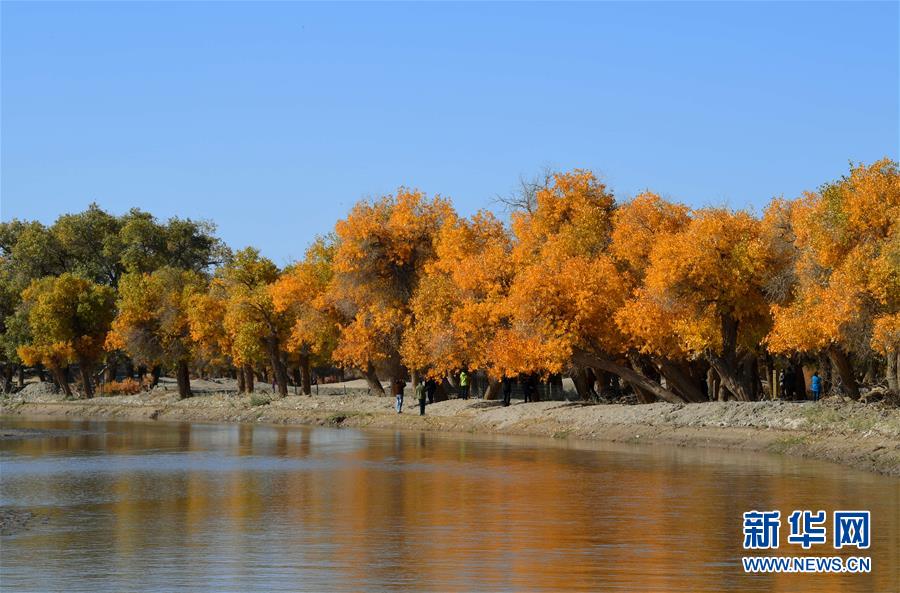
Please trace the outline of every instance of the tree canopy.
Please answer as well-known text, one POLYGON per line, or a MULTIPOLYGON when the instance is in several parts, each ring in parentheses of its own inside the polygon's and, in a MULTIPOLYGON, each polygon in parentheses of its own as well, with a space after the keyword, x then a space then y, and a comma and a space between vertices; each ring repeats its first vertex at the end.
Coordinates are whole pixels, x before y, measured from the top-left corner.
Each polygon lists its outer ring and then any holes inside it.
POLYGON ((460 217, 448 199, 401 187, 393 194, 357 203, 330 233, 313 241, 301 260, 280 268, 251 247, 232 253, 215 236, 212 223, 175 218, 162 222, 137 208, 117 217, 92 204, 83 212, 60 216, 52 225, 16 220, 0 223, 0 362, 7 371, 20 363, 46 366, 62 386, 68 365, 79 365, 86 394, 91 393, 91 370, 104 355, 119 352, 138 364, 177 373, 181 395, 190 395, 190 372, 213 368, 236 374, 243 389, 252 392, 254 377, 269 374, 282 397, 292 380, 310 393, 310 367, 335 365, 360 371, 374 392, 382 392, 381 380, 403 381, 420 376, 442 379, 464 370, 484 373, 490 379, 571 375, 583 395, 610 387, 615 376, 642 401, 694 401, 759 398, 779 369, 809 365, 824 369, 830 387, 857 398, 862 383, 900 391, 900 179, 897 162, 885 160, 852 166, 847 175, 793 199, 773 198, 762 214, 720 207, 690 208, 649 191, 620 202, 599 178, 587 170, 551 173, 523 185, 522 195, 502 200, 512 210, 507 221, 486 211, 460 217))

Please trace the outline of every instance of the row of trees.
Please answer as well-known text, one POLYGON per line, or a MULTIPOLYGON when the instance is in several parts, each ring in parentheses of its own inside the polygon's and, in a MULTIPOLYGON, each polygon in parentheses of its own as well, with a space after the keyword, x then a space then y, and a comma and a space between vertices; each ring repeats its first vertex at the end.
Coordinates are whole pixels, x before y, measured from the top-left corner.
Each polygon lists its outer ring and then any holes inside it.
POLYGON ((547 176, 518 195, 508 225, 486 210, 464 219, 447 200, 406 189, 372 202, 359 202, 331 233, 314 241, 302 260, 281 270, 251 247, 232 254, 214 238, 210 225, 175 219, 164 225, 138 210, 116 218, 93 206, 82 214, 62 217, 51 227, 16 221, 3 224, 0 240, 4 317, 3 355, 8 369, 17 363, 45 365, 68 390, 62 371, 70 362, 79 365, 84 393, 91 394, 91 370, 118 357, 175 373, 182 396, 189 396, 191 370, 225 369, 237 376, 242 390, 252 390, 255 370, 268 368, 282 396, 292 380, 309 392, 311 366, 331 363, 360 370, 375 392, 383 392, 380 379, 443 378, 464 369, 485 371, 493 391, 501 377, 570 374, 582 395, 618 376, 643 401, 693 402, 714 399, 752 400, 762 396, 762 378, 785 366, 811 363, 833 367, 836 387, 856 398, 861 384, 883 381, 900 392, 900 178, 896 162, 884 161, 851 167, 849 175, 793 200, 774 199, 761 216, 722 208, 691 209, 647 192, 621 204, 591 172, 579 170, 547 176))

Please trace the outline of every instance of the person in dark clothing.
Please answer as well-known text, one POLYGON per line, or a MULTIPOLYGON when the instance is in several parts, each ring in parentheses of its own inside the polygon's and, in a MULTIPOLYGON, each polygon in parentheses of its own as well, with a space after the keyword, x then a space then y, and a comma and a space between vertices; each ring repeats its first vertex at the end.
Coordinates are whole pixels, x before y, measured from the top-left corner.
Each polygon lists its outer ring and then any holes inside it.
POLYGON ((419 382, 416 386, 415 390, 419 405, 420 415, 425 415, 426 401, 426 384, 423 382, 419 382))
POLYGON ((522 384, 523 390, 524 402, 527 403, 534 400, 534 384, 531 375, 526 375, 523 379, 522 384))
POLYGON ((503 377, 502 382, 503 402, 503 406, 509 406, 511 402, 512 386, 512 379, 508 377, 503 377))
POLYGON ((528 380, 530 391, 530 401, 535 402, 540 400, 538 391, 539 383, 538 375, 532 374, 528 376, 528 380))
POLYGON ((396 400, 395 406, 398 414, 402 414, 402 408, 404 401, 404 394, 405 382, 400 380, 394 380, 391 384, 396 400))
POLYGON ((425 386, 427 399, 427 403, 430 404, 434 403, 434 399, 437 389, 437 382, 433 379, 430 378, 426 381, 425 386))
POLYGON ((790 400, 794 399, 795 386, 796 380, 792 367, 787 367, 783 372, 781 377, 782 397, 783 399, 790 400))

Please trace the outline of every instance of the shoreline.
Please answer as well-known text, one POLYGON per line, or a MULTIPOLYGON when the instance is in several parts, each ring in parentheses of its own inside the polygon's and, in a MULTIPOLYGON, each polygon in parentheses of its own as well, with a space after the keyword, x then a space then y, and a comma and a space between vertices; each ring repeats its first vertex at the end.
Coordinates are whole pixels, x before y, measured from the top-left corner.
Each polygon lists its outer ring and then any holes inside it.
POLYGON ((0 415, 38 418, 69 418, 303 425, 532 436, 663 446, 712 448, 780 454, 828 461, 888 476, 900 476, 900 409, 830 398, 817 403, 772 401, 677 404, 661 403, 634 405, 548 401, 529 403, 514 401, 510 407, 501 407, 500 402, 476 399, 440 401, 428 406, 425 416, 419 416, 416 402, 407 395, 404 414, 395 414, 393 398, 372 396, 356 392, 287 397, 263 403, 265 397, 217 393, 180 400, 168 390, 156 390, 138 395, 99 397, 89 400, 62 401, 55 398, 6 398, 0 401, 0 415))

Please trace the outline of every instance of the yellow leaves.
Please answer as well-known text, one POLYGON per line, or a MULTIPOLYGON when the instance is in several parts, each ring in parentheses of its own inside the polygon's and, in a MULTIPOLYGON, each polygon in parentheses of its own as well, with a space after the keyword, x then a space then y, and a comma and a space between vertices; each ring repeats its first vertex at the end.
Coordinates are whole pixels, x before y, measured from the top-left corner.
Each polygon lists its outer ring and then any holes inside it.
POLYGON ((746 213, 710 208, 695 212, 688 223, 678 231, 658 234, 651 250, 643 292, 638 294, 638 300, 619 320, 629 331, 643 350, 660 351, 670 347, 658 327, 638 318, 639 312, 653 311, 652 316, 677 338, 678 348, 688 353, 700 353, 707 349, 718 350, 721 346, 721 320, 727 318, 738 322, 741 330, 739 338, 749 343, 767 328, 769 306, 764 290, 771 275, 777 273, 768 243, 762 235, 760 221, 746 213))
POLYGON ((668 203, 655 194, 647 192, 616 208, 613 218, 612 242, 609 250, 617 259, 627 264, 634 274, 643 275, 652 248, 661 235, 677 233, 689 223, 689 210, 685 205, 668 203))
POLYGON ((30 365, 43 364, 50 368, 61 368, 68 364, 76 361, 76 352, 72 343, 68 342, 55 342, 53 343, 36 343, 23 345, 18 347, 17 353, 25 364, 30 365))
POLYGON ((509 323, 491 347, 491 359, 496 361, 497 373, 510 375, 520 372, 558 372, 566 366, 574 349, 617 351, 623 347, 624 339, 614 321, 614 313, 624 300, 629 284, 607 253, 612 223, 613 198, 590 172, 576 171, 555 176, 551 185, 538 192, 535 211, 514 218, 513 227, 517 241, 513 250, 514 276, 507 296, 500 306, 509 323))
POLYGON ((276 312, 288 315, 293 323, 286 345, 290 351, 312 353, 324 358, 329 357, 337 339, 337 320, 336 315, 325 297, 329 284, 333 276, 334 242, 326 238, 318 238, 307 250, 304 260, 287 269, 277 281, 267 287, 276 312))
POLYGON ((225 363, 232 351, 232 340, 225 330, 224 323, 226 304, 222 294, 213 287, 206 293, 193 294, 189 301, 188 314, 189 330, 191 339, 194 343, 200 357, 210 362, 225 363))
POLYGON ((794 273, 796 280, 793 300, 788 304, 773 307, 774 327, 768 338, 769 347, 776 351, 815 350, 836 343, 847 351, 865 354, 867 348, 882 348, 891 334, 888 321, 900 308, 900 176, 895 163, 885 159, 870 165, 853 165, 848 177, 824 186, 819 192, 806 194, 791 205, 791 226, 796 238, 793 244, 795 251, 794 273), (866 335, 872 335, 870 344, 866 335))
POLYGON ((335 228, 334 276, 323 296, 322 305, 329 307, 340 319, 340 338, 333 355, 337 361, 364 369, 370 362, 399 360, 402 334, 412 324, 410 303, 430 262, 435 258, 435 240, 442 228, 456 220, 456 215, 448 201, 438 197, 429 199, 422 192, 401 188, 396 195, 386 196, 372 203, 360 202, 352 210, 346 219, 339 221, 335 228))
POLYGON ((126 350, 137 361, 144 364, 176 363, 190 358, 195 345, 192 336, 189 311, 195 295, 204 292, 206 282, 198 273, 174 268, 161 268, 151 273, 128 273, 122 277, 119 287, 118 312, 106 341, 106 347, 126 350))
POLYGON ((572 354, 572 342, 565 336, 537 335, 517 329, 500 329, 490 344, 490 355, 487 367, 489 374, 495 377, 514 377, 521 373, 535 373, 545 376, 563 371, 572 354))
POLYGON ((489 363, 489 344, 504 318, 502 307, 506 291, 514 271, 510 257, 511 240, 500 222, 490 213, 480 212, 468 219, 454 219, 444 224, 435 239, 435 259, 426 265, 425 272, 410 303, 411 317, 414 321, 403 337, 401 352, 404 362, 412 368, 425 369, 432 375, 446 374, 467 366, 471 368, 486 368, 489 363))
POLYGON ((874 350, 884 355, 891 355, 900 350, 900 313, 893 313, 895 314, 882 316, 874 320, 873 334, 871 345, 874 350))
POLYGON ((635 351, 668 358, 688 358, 732 345, 722 337, 737 327, 739 345, 752 349, 764 344, 774 352, 815 351, 836 343, 852 355, 896 348, 900 307, 900 183, 896 164, 885 160, 852 167, 847 177, 793 200, 774 199, 761 217, 717 207, 693 211, 648 192, 617 206, 610 192, 589 170, 556 174, 534 194, 533 208, 514 214, 509 228, 487 211, 461 220, 446 199, 405 188, 376 200, 357 204, 330 236, 315 241, 301 261, 283 271, 253 249, 238 251, 210 282, 171 270, 123 276, 119 286, 119 311, 109 334, 109 293, 71 275, 37 281, 23 293, 33 340, 20 350, 28 360, 63 361, 105 348, 143 349, 149 358, 179 347, 211 362, 258 363, 271 348, 332 358, 339 363, 364 368, 372 362, 402 373, 404 366, 437 375, 467 367, 487 369, 496 376, 564 371, 576 349, 618 357, 635 351))
POLYGON ((852 168, 850 176, 837 186, 840 194, 841 209, 846 212, 848 233, 855 236, 866 235, 881 237, 887 234, 889 227, 897 225, 900 218, 900 177, 896 164, 888 159, 883 159, 869 166, 860 164, 852 168))
POLYGON ((35 281, 23 291, 22 296, 31 336, 30 341, 18 349, 19 356, 33 364, 40 362, 48 365, 69 363, 76 360, 93 361, 102 351, 103 343, 114 314, 114 294, 111 288, 99 285, 71 273, 65 273, 57 277, 48 276, 35 281))
POLYGON ((374 364, 389 359, 400 347, 399 337, 408 326, 408 316, 398 309, 387 309, 379 307, 367 307, 356 314, 353 320, 341 327, 341 339, 334 353, 335 359, 347 361, 361 367, 370 362, 374 364))
POLYGON ((603 252, 608 245, 612 222, 611 218, 614 205, 612 194, 588 171, 576 170, 570 173, 555 174, 550 185, 539 190, 536 196, 537 206, 533 213, 519 213, 513 216, 512 227, 517 243, 514 252, 514 260, 520 265, 541 258, 546 250, 553 249, 559 253, 590 256, 603 252))
POLYGON ((214 361, 229 358, 237 365, 258 363, 264 359, 266 340, 272 340, 280 347, 289 335, 291 320, 287 312, 276 310, 271 284, 278 279, 278 268, 269 260, 260 256, 257 250, 248 248, 237 253, 235 258, 218 271, 206 294, 193 296, 190 300, 189 324, 191 336, 205 359, 214 361))

